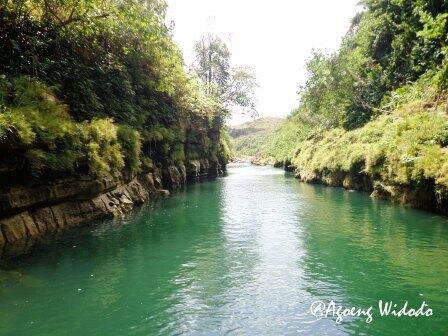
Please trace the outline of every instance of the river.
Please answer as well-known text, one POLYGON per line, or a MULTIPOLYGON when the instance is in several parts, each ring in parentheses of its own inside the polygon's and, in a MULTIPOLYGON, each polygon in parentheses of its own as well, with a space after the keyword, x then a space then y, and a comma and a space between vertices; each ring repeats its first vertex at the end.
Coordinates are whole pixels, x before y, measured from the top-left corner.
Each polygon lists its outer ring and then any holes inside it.
POLYGON ((301 183, 279 169, 241 165, 230 165, 226 177, 191 185, 168 198, 155 201, 136 210, 124 219, 109 221, 86 228, 29 255, 7 262, 0 271, 0 335, 225 335, 446 335, 448 331, 448 221, 446 217, 405 208, 385 202, 371 199, 367 194, 301 183), (336 307, 367 309, 372 306, 372 321, 368 324, 366 316, 346 316, 337 324, 337 316, 317 317, 311 314, 310 307, 317 299, 328 305, 333 300, 336 307), (419 308, 423 301, 432 309, 432 316, 381 317, 378 305, 379 299, 393 302, 400 309, 406 300, 409 307, 419 308))

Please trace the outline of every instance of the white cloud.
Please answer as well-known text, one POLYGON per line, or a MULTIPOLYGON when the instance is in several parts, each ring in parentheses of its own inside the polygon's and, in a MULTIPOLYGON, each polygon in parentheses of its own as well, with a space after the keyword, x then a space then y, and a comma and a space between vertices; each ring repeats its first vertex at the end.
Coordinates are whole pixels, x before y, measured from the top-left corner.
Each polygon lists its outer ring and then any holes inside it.
MULTIPOLYGON (((305 63, 313 49, 321 49, 331 52, 337 49, 350 24, 350 20, 360 8, 356 6, 359 0, 279 0, 275 1, 245 0, 167 0, 168 6, 167 21, 174 21, 174 39, 181 48, 187 65, 191 63, 193 56, 193 45, 204 32, 211 31, 227 39, 232 53, 232 64, 237 65, 245 65, 254 68, 260 87, 258 91, 258 109, 261 116, 286 116, 298 103, 297 89, 299 84, 303 84, 306 78, 305 63)), ((238 115, 234 115, 230 123, 239 123, 249 118, 238 115)))

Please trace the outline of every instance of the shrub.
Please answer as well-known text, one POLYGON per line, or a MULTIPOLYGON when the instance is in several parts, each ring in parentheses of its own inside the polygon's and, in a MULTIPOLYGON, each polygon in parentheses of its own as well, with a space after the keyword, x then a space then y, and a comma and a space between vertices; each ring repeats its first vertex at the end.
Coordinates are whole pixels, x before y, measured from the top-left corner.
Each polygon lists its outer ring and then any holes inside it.
POLYGON ((16 110, 12 110, 4 106, 0 112, 0 141, 5 144, 8 143, 12 146, 15 144, 22 146, 31 144, 35 139, 36 135, 32 128, 32 126, 27 120, 24 115, 20 113, 16 110))
POLYGON ((22 150, 17 154, 22 156, 25 161, 27 170, 35 177, 48 173, 73 173, 78 162, 87 161, 90 173, 100 176, 110 173, 114 174, 120 172, 125 166, 133 172, 138 172, 141 165, 140 161, 141 141, 139 133, 129 126, 114 124, 111 118, 102 119, 98 118, 80 123, 74 121, 67 112, 67 107, 56 99, 48 87, 28 77, 22 77, 10 80, 3 77, 0 81, 0 141, 12 150, 22 150))
POLYGON ((341 129, 335 129, 321 132, 319 136, 315 136, 300 143, 292 162, 300 169, 318 172, 363 172, 373 176, 379 176, 382 180, 392 184, 409 185, 417 185, 433 179, 436 183, 447 187, 448 179, 447 175, 448 159, 447 145, 446 141, 448 134, 448 118, 439 110, 429 110, 421 109, 410 112, 408 104, 404 104, 392 114, 380 116, 359 129, 348 131, 341 129))
POLYGON ((117 127, 111 119, 100 119, 94 118, 89 122, 85 122, 83 126, 83 139, 85 143, 86 154, 88 159, 89 165, 91 172, 99 176, 103 176, 108 173, 114 174, 120 171, 125 165, 121 147, 118 142, 117 131, 117 127))
POLYGON ((123 151, 125 163, 126 167, 129 168, 132 173, 136 173, 140 171, 141 167, 141 162, 140 158, 141 150, 141 138, 140 133, 129 126, 125 125, 119 125, 117 132, 117 137, 123 151))

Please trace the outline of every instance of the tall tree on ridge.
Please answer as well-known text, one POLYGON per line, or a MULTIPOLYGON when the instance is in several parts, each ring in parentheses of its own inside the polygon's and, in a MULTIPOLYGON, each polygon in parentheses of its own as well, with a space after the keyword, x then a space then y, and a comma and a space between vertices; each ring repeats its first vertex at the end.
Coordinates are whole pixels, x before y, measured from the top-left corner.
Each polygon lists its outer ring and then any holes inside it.
POLYGON ((226 116, 230 114, 232 110, 237 109, 244 113, 248 113, 252 116, 257 116, 255 97, 254 92, 257 86, 255 77, 253 73, 250 69, 243 67, 231 67, 230 62, 230 52, 228 46, 220 37, 209 34, 202 37, 195 45, 195 58, 193 66, 193 70, 203 83, 206 94, 216 99, 221 105, 226 116))

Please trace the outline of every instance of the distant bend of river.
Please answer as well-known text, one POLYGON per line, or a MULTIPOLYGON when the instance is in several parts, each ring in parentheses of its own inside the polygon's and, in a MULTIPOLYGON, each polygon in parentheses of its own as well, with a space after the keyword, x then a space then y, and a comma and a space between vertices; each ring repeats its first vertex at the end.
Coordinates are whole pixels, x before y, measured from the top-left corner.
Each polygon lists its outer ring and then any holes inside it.
POLYGON ((387 202, 372 200, 367 194, 300 183, 279 169, 241 165, 229 166, 228 176, 192 185, 166 199, 158 200, 135 211, 123 220, 115 220, 88 227, 62 241, 7 263, 0 270, 0 335, 196 335, 448 335, 448 221, 446 217, 400 207, 387 202), (311 315, 310 307, 315 300, 328 304, 332 299, 336 306, 366 308, 372 305, 373 320, 366 324, 366 316, 345 317, 337 324, 336 317, 319 318, 311 315), (399 308, 408 300, 408 308, 418 308, 424 300, 433 311, 433 316, 407 317, 379 317, 378 305, 379 299, 393 302, 399 308))

